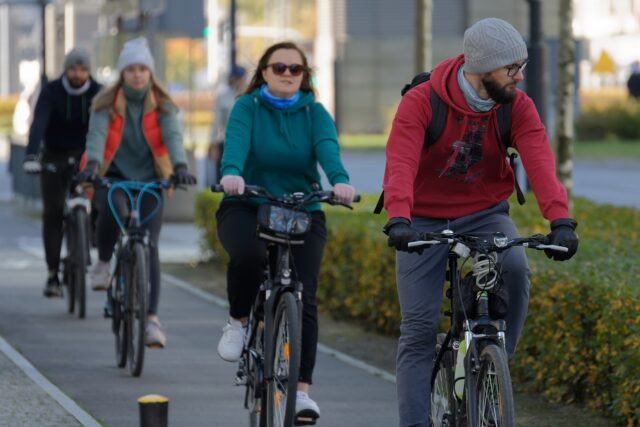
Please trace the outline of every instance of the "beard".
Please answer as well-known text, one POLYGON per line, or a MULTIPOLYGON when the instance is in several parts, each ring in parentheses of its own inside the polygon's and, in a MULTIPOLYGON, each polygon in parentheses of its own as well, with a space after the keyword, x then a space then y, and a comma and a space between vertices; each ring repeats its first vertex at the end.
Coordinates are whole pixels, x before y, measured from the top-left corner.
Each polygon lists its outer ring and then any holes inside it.
POLYGON ((77 89, 81 87, 86 83, 87 79, 80 78, 76 77, 70 78, 67 75, 67 78, 71 86, 75 89, 77 89))
POLYGON ((500 104, 509 104, 515 99, 516 95, 516 91, 515 84, 508 83, 503 86, 501 86, 493 79, 487 77, 483 77, 481 81, 491 99, 500 104))

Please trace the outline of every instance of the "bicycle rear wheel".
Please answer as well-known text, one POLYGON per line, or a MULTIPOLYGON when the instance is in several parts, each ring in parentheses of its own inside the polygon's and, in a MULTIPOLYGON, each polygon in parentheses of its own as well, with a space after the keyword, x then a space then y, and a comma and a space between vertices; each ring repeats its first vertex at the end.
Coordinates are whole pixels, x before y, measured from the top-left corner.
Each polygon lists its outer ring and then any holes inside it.
MULTIPOLYGON (((453 355, 451 349, 446 349, 439 360, 434 360, 434 368, 432 376, 432 383, 430 401, 430 419, 432 427, 446 427, 455 425, 455 400, 453 387, 454 381, 454 371, 453 355)), ((440 353, 443 344, 445 340, 446 334, 442 333, 437 335, 436 356, 440 353)))
POLYGON ((480 356, 480 363, 481 367, 476 381, 477 412, 478 425, 482 427, 511 427, 515 425, 515 417, 512 387, 506 354, 503 349, 493 343, 483 349, 480 356))
POLYGON ((88 234, 87 230, 88 222, 87 212, 83 209, 79 208, 74 211, 74 224, 75 231, 73 234, 73 260, 72 264, 74 268, 72 273, 73 281, 74 294, 77 305, 79 318, 84 318, 86 311, 86 267, 88 263, 88 234))
POLYGON ((301 348, 300 327, 300 320, 297 302, 292 292, 283 292, 280 297, 275 314, 272 341, 272 353, 267 361, 272 367, 273 378, 268 382, 267 393, 267 427, 287 427, 292 426, 295 418, 295 399, 298 381, 301 348))
POLYGON ((128 306, 127 313, 128 321, 129 353, 129 369, 132 376, 140 376, 143 368, 145 345, 145 336, 147 309, 148 281, 148 265, 145 247, 141 242, 135 242, 133 248, 130 280, 128 288, 128 306))
POLYGON ((245 405, 249 412, 249 417, 250 427, 266 427, 266 412, 264 408, 266 405, 266 393, 264 381, 264 324, 258 321, 255 326, 256 328, 253 339, 244 355, 245 359, 244 366, 246 370, 247 381, 246 390, 245 405))

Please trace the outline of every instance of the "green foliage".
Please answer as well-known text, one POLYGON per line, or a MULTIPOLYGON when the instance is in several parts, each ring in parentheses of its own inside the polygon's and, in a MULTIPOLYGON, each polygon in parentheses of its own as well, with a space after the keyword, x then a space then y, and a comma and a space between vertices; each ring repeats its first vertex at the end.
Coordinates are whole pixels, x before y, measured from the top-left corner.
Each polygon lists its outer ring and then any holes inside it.
MULTIPOLYGON (((640 418, 640 292, 636 281, 640 274, 639 253, 640 212, 630 209, 596 205, 581 199, 576 199, 574 209, 581 241, 579 253, 569 262, 553 262, 539 252, 528 251, 532 276, 528 317, 511 370, 518 383, 527 383, 553 400, 585 403, 593 409, 630 426, 638 425, 640 418)), ((385 237, 381 232, 386 216, 371 214, 378 196, 369 196, 351 212, 337 208, 327 208, 328 236, 318 292, 319 306, 336 318, 352 320, 385 334, 397 335, 400 323, 394 271, 394 252, 387 247, 385 237)), ((226 255, 215 238, 215 214, 220 196, 201 192, 196 201, 196 224, 206 231, 206 245, 225 261, 226 255)), ((548 224, 542 219, 531 193, 524 207, 512 203, 512 216, 522 235, 548 232, 548 224)))
POLYGON ((601 108, 595 105, 589 106, 584 109, 578 117, 576 121, 576 129, 577 137, 582 140, 590 140, 617 139, 630 141, 640 139, 640 103, 633 101, 626 101, 609 105, 605 108, 601 108))

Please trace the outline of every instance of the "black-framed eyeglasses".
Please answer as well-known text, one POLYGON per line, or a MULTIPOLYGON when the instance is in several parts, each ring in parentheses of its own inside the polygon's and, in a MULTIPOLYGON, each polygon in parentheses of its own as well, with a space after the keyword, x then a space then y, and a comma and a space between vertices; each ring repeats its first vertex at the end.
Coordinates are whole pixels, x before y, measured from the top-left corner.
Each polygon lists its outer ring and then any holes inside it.
POLYGON ((524 71, 524 70, 529 62, 529 59, 527 59, 521 64, 517 64, 517 63, 503 67, 507 70, 507 74, 510 78, 511 77, 515 76, 519 71, 524 71))
POLYGON ((298 76, 303 73, 307 68, 300 64, 289 64, 289 65, 279 62, 275 62, 277 63, 267 64, 265 68, 271 67, 272 71, 277 75, 283 75, 288 68, 292 76, 298 76))

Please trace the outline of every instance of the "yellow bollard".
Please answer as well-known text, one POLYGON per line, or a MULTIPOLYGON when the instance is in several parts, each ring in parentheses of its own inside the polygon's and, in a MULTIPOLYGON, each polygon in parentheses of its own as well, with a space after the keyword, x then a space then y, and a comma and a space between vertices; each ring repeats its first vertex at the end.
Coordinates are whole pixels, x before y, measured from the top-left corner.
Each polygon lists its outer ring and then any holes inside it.
POLYGON ((159 395, 147 395, 139 398, 138 401, 140 412, 140 427, 168 427, 168 406, 169 400, 167 397, 159 395))

